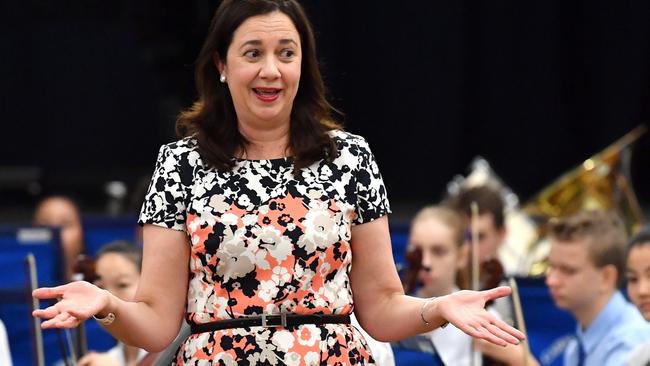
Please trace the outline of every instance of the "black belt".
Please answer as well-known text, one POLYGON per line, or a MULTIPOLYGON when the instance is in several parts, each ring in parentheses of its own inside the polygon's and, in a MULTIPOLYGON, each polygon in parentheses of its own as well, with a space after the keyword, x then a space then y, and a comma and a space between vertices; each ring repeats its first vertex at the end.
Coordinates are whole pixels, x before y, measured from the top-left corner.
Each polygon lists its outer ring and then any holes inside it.
POLYGON ((350 316, 338 314, 311 314, 307 315, 295 314, 287 314, 283 313, 278 315, 267 315, 244 317, 233 319, 228 319, 199 324, 190 324, 192 334, 215 331, 224 329, 254 327, 258 326, 265 327, 279 327, 296 326, 304 324, 350 324, 350 316))

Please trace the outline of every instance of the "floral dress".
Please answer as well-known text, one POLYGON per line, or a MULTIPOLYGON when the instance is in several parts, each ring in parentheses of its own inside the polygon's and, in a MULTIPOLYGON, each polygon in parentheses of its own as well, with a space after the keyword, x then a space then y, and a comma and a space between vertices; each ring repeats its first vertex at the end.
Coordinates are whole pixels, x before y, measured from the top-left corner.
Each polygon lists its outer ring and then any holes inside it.
MULTIPOLYGON (((186 315, 187 322, 198 324, 227 319, 265 314, 291 313, 304 314, 352 314, 353 299, 349 276, 353 258, 350 245, 351 226, 371 221, 390 212, 384 185, 376 163, 367 143, 362 137, 337 130, 330 133, 338 147, 338 156, 331 162, 319 161, 303 169, 295 177, 291 159, 253 160, 238 159, 233 171, 221 172, 204 164, 197 150, 196 140, 190 137, 162 146, 157 160, 156 167, 139 219, 140 224, 152 224, 186 232, 190 243, 189 280, 186 315)), ((357 329, 347 324, 304 325, 272 328, 256 327, 228 329, 191 335, 177 351, 176 365, 358 365, 375 364, 366 342, 357 329)))

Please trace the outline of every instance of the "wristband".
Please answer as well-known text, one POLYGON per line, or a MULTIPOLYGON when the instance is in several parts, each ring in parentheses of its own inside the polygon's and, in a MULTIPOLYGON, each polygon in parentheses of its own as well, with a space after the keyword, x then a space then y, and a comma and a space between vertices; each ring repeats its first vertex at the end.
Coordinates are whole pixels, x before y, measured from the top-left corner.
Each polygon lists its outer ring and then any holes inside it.
POLYGON ((106 317, 100 318, 99 318, 94 315, 93 316, 94 319, 104 326, 107 326, 113 323, 115 319, 115 315, 113 312, 109 312, 106 317))
MULTIPOLYGON (((423 323, 427 326, 428 326, 431 324, 425 319, 424 314, 424 309, 427 304, 435 299, 435 297, 425 300, 421 307, 420 312, 420 316, 423 323)), ((450 322, 446 321, 439 327, 441 328, 445 328, 449 323, 450 322)))

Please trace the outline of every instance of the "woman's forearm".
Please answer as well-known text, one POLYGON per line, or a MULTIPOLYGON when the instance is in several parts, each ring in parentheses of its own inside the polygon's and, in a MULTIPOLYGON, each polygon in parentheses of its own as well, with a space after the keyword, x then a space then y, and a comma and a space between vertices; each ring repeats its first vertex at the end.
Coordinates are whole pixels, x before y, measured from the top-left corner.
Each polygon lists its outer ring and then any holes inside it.
POLYGON ((517 344, 519 340, 524 338, 523 334, 485 311, 486 302, 509 295, 511 290, 505 287, 482 291, 461 291, 433 299, 420 299, 405 295, 397 273, 391 251, 387 218, 383 217, 373 221, 352 227, 352 244, 354 259, 350 275, 354 299, 355 313, 362 327, 374 338, 381 341, 394 341, 432 330, 448 321, 462 331, 475 338, 484 339, 497 345, 504 346, 508 343, 517 344))
POLYGON ((99 315, 105 315, 106 310, 114 312, 116 317, 115 322, 105 328, 112 334, 127 344, 143 348, 149 351, 160 351, 173 341, 179 330, 185 309, 189 272, 189 247, 185 233, 164 228, 153 225, 145 225, 143 235, 145 243, 141 278, 133 302, 126 302, 112 295, 107 307, 99 315))
POLYGON ((182 312, 175 314, 171 314, 163 309, 163 306, 155 307, 144 301, 135 301, 131 302, 122 300, 113 295, 109 294, 110 298, 108 306, 95 316, 98 318, 104 318, 110 313, 115 314, 115 320, 109 325, 103 327, 108 331, 117 339, 129 345, 144 349, 150 352, 159 352, 168 346, 174 339, 179 331, 182 320, 182 312))
POLYGON ((372 337, 380 341, 390 342, 399 340, 423 333, 431 331, 441 326, 447 322, 442 316, 439 310, 438 306, 442 298, 423 299, 398 293, 394 293, 386 297, 385 301, 374 308, 374 313, 367 316, 363 320, 359 319, 362 326, 372 337))
POLYGON ((435 298, 427 299, 420 299, 404 295, 396 291, 390 294, 376 294, 374 303, 367 303, 365 308, 360 309, 358 316, 360 322, 370 335, 380 340, 389 341, 397 340, 432 330, 449 321, 456 327, 470 336, 488 341, 499 346, 505 346, 509 344, 519 344, 520 340, 524 339, 525 335, 496 317, 484 310, 486 302, 510 294, 510 287, 500 287, 494 289, 482 291, 461 291, 435 298))

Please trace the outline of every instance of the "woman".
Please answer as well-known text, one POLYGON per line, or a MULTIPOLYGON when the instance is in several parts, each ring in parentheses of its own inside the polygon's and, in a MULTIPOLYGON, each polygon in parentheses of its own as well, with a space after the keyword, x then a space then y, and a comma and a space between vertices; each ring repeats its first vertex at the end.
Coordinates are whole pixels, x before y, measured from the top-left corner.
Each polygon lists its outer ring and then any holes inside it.
MULTIPOLYGON (((95 270, 97 277, 95 284, 99 287, 108 291, 113 295, 125 301, 130 301, 134 298, 140 277, 142 261, 142 249, 132 243, 121 241, 117 241, 103 246, 96 255, 95 270)), ((105 353, 98 353, 92 352, 79 359, 78 366, 104 366, 111 365, 120 366, 135 365, 146 356, 147 352, 139 348, 118 343, 116 346, 105 353)))
MULTIPOLYGON (((465 232, 462 219, 455 211, 449 208, 440 206, 427 206, 419 211, 412 220, 409 236, 409 248, 422 250, 422 267, 418 274, 418 281, 422 284, 415 295, 422 298, 439 297, 460 291, 457 285, 457 273, 468 265, 469 247, 464 244, 465 232)), ((520 365, 526 353, 525 348, 521 345, 509 345, 505 347, 494 346, 490 343, 481 341, 474 345, 471 337, 464 333, 454 326, 448 326, 414 338, 406 340, 400 343, 407 348, 413 348, 427 352, 434 352, 442 363, 449 365, 471 365, 474 348, 492 358, 501 362, 506 365, 520 365)), ((538 364, 532 355, 527 355, 527 364, 531 366, 538 364)), ((495 311, 490 312, 498 317, 495 311)))
MULTIPOLYGON (((629 244, 626 258, 626 271, 627 291, 630 299, 636 305, 643 316, 648 321, 650 321, 650 228, 646 228, 633 237, 629 244)), ((631 366, 646 366, 650 364, 650 339, 649 342, 639 347, 633 354, 628 364, 631 366)))
POLYGON ((139 222, 144 225, 144 261, 140 284, 134 302, 125 302, 88 284, 78 283, 33 292, 37 298, 63 297, 63 301, 33 314, 46 319, 43 328, 72 326, 94 314, 105 322, 107 328, 116 338, 149 350, 161 350, 175 337, 184 314, 194 332, 177 351, 177 365, 206 361, 213 363, 290 364, 374 363, 363 337, 348 322, 353 308, 361 325, 377 340, 388 341, 432 330, 448 320, 472 335, 503 345, 518 342, 524 335, 483 311, 485 301, 509 294, 508 287, 482 292, 466 292, 435 299, 418 299, 404 295, 392 260, 387 220, 389 208, 378 167, 364 139, 341 131, 331 120, 316 59, 313 32, 298 2, 283 0, 225 1, 219 6, 197 63, 198 102, 180 117, 178 126, 185 139, 162 147, 139 222))

